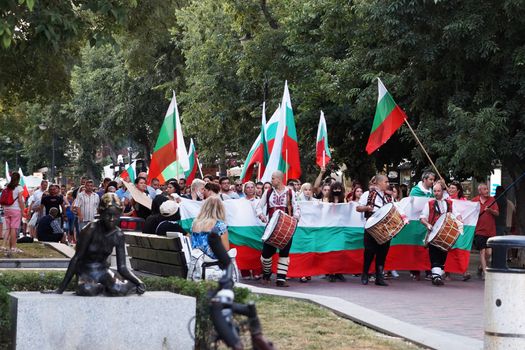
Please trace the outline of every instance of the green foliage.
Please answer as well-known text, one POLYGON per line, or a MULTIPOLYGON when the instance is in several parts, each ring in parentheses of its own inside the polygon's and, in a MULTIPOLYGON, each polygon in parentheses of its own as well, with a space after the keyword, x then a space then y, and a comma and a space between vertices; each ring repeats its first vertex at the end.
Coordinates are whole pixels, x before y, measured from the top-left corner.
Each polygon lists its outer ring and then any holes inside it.
MULTIPOLYGON (((203 282, 196 282, 174 277, 165 278, 157 277, 146 277, 142 279, 146 285, 147 291, 166 291, 195 297, 197 301, 196 327, 195 331, 196 341, 196 349, 207 349, 207 344, 210 344, 213 326, 209 314, 208 306, 209 294, 218 284, 209 281, 203 282)), ((33 291, 50 290, 54 289, 59 285, 63 278, 64 272, 25 272, 7 271, 0 273, 0 349, 7 348, 9 344, 10 317, 9 310, 9 298, 8 293, 12 291, 33 291)), ((241 303, 246 303, 250 295, 249 290, 244 288, 235 288, 235 301, 241 303)), ((67 290, 72 291, 73 284, 72 282, 67 290)))

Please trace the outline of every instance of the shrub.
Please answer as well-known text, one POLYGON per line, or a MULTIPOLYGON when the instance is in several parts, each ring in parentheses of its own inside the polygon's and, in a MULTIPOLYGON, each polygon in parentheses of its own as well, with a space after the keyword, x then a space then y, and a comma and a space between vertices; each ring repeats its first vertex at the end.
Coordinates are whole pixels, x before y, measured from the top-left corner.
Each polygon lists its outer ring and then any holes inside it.
MULTIPOLYGON (((196 282, 174 277, 144 277, 143 280, 146 285, 147 291, 167 291, 189 296, 195 297, 197 304, 195 330, 195 349, 207 349, 210 342, 211 333, 213 327, 209 316, 208 303, 210 292, 218 285, 214 282, 196 282)), ((64 272, 32 272, 10 271, 0 273, 0 349, 7 349, 10 344, 10 327, 9 298, 8 293, 12 291, 39 291, 49 289, 56 289, 63 278, 64 272)), ((235 294, 236 302, 245 303, 250 293, 248 289, 242 288, 235 288, 235 294)), ((74 290, 75 282, 69 284, 68 291, 74 290)))

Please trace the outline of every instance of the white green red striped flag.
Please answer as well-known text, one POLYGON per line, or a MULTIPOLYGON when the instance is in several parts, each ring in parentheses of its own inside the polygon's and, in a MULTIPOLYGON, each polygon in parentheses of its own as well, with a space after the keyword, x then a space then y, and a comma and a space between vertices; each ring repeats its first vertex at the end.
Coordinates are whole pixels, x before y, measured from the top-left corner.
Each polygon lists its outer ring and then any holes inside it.
POLYGON ((285 182, 289 179, 299 179, 301 175, 300 158, 298 146, 298 141, 293 112, 288 86, 286 80, 284 89, 278 126, 274 145, 272 149, 268 163, 261 181, 268 182, 271 180, 272 173, 278 170, 282 171, 285 176, 285 182))
MULTIPOLYGON (((193 138, 191 138, 190 143, 188 155, 189 163, 189 169, 185 172, 186 182, 187 185, 191 185, 192 182, 195 178, 196 174, 199 169, 200 172, 200 167, 198 157, 194 143, 193 138)), ((202 173, 201 176, 202 178, 202 173)))
MULTIPOLYGON (((290 252, 290 262, 289 277, 296 277, 337 273, 360 273, 362 268, 364 227, 365 221, 362 214, 357 212, 355 202, 338 204, 308 201, 298 203, 301 210, 301 217, 294 235, 290 252)), ((430 270, 428 249, 423 245, 427 230, 419 221, 419 216, 429 199, 422 197, 408 197, 395 204, 405 213, 410 221, 392 241, 385 268, 389 270, 430 270)), ((236 247, 238 253, 236 259, 240 269, 260 269, 260 254, 262 247, 261 239, 265 226, 256 216, 251 202, 245 199, 224 201, 230 242, 232 247, 236 247)), ((455 208, 463 218, 464 232, 455 243, 447 258, 445 270, 454 273, 463 273, 468 267, 471 247, 475 228, 479 214, 479 203, 467 201, 453 200, 455 208)), ((182 226, 189 231, 193 220, 198 214, 203 202, 183 199, 180 208, 182 226)))
POLYGON ((404 112, 395 102, 379 78, 378 79, 378 101, 372 127, 368 142, 366 148, 367 153, 371 154, 385 143, 405 121, 407 118, 404 112))
POLYGON ((181 178, 185 176, 185 171, 189 170, 189 164, 188 157, 182 131, 175 93, 173 91, 173 97, 160 130, 151 160, 148 176, 148 183, 155 178, 159 179, 162 184, 170 178, 181 178))
POLYGON ((29 196, 29 192, 26 184, 25 177, 23 173, 21 168, 19 167, 20 180, 20 184, 19 185, 23 187, 23 195, 26 200, 29 196))
MULTIPOLYGON (((257 163, 262 164, 264 157, 264 148, 262 140, 262 133, 259 133, 258 137, 253 144, 250 150, 244 163, 243 169, 241 173, 240 178, 243 183, 249 181, 252 176, 254 167, 257 163)), ((279 118, 280 112, 280 105, 266 124, 265 119, 265 114, 263 117, 263 122, 265 125, 265 134, 268 152, 272 151, 275 140, 279 118)), ((262 171, 258 177, 259 179, 263 173, 262 171)))
POLYGON ((5 165, 5 177, 7 182, 9 183, 11 179, 9 169, 8 163, 6 160, 5 165))
POLYGON ((323 111, 321 111, 316 141, 316 161, 317 165, 321 167, 325 167, 327 163, 331 160, 331 155, 328 144, 328 138, 326 122, 323 111))

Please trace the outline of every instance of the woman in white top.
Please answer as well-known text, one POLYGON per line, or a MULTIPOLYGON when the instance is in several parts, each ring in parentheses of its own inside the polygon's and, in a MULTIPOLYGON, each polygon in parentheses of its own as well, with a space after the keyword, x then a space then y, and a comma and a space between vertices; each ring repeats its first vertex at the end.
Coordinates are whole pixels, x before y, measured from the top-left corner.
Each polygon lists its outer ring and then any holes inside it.
POLYGON ((5 224, 7 231, 7 238, 4 242, 3 250, 7 250, 7 244, 9 243, 10 252, 17 253, 23 252, 16 247, 17 239, 17 234, 20 227, 22 213, 25 207, 23 195, 23 188, 19 186, 20 178, 20 174, 17 172, 13 172, 9 183, 4 190, 12 193, 12 199, 8 199, 10 204, 3 204, 5 224))
POLYGON ((313 189, 311 184, 307 182, 303 184, 302 185, 297 200, 300 201, 317 201, 317 199, 313 197, 313 189))

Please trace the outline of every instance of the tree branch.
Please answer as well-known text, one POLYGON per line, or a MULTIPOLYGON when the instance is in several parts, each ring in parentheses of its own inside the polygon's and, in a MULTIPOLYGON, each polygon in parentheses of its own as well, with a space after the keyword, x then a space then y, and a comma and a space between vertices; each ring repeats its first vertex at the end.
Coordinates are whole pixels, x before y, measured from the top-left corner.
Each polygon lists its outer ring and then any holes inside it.
POLYGON ((277 22, 272 16, 267 6, 267 4, 266 0, 260 0, 260 3, 261 9, 268 23, 272 29, 278 29, 279 27, 278 23, 277 22))

